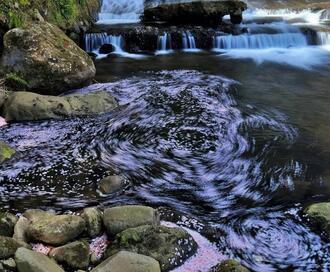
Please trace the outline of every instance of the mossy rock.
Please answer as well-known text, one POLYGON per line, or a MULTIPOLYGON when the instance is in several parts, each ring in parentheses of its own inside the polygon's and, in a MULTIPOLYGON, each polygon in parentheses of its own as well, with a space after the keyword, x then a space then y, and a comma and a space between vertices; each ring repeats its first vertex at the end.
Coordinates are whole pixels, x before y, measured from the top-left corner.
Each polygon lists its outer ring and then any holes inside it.
POLYGON ((19 272, 64 272, 64 271, 60 266, 56 264, 56 262, 46 256, 46 255, 39 253, 24 248, 20 248, 16 251, 15 255, 15 259, 17 266, 19 272))
POLYGON ((77 241, 54 249, 50 252, 49 256, 54 259, 59 263, 69 266, 70 268, 77 269, 84 269, 88 267, 89 263, 89 256, 90 254, 89 249, 89 245, 87 242, 83 241, 77 241))
POLYGON ((6 160, 11 158, 11 157, 15 155, 16 151, 10 147, 5 143, 1 141, 0 142, 0 163, 2 163, 6 160))
POLYGON ((58 95, 65 91, 80 87, 89 84, 95 75, 95 66, 90 56, 79 47, 61 30, 57 27, 45 22, 43 23, 35 23, 25 27, 12 29, 5 34, 4 39, 4 49, 1 64, 4 68, 5 73, 10 75, 11 82, 15 78, 15 83, 19 82, 26 86, 27 90, 32 90, 41 94, 54 95, 58 95))
POLYGON ((3 236, 12 237, 14 233, 14 228, 18 220, 18 218, 13 214, 6 212, 2 213, 0 213, 0 236, 3 236))
POLYGON ((16 91, 23 91, 27 89, 28 87, 28 83, 22 78, 18 75, 14 73, 10 73, 5 76, 5 82, 7 86, 15 90, 16 91))
POLYGON ((110 236, 114 236, 119 233, 129 228, 137 227, 142 225, 146 225, 159 226, 160 222, 158 211, 150 207, 139 205, 126 205, 117 207, 109 208, 104 211, 103 217, 103 221, 108 235, 110 236))
POLYGON ((7 259, 14 256, 14 255, 16 251, 20 246, 20 244, 15 240, 9 237, 0 236, 0 260, 3 259, 7 259))
POLYGON ((233 260, 229 259, 231 260, 226 260, 222 262, 216 266, 211 269, 210 272, 249 272, 249 270, 245 267, 235 260, 233 260))
POLYGON ((313 226, 314 227, 322 232, 324 232, 328 239, 330 239, 330 202, 322 202, 324 203, 319 203, 313 204, 309 206, 305 209, 305 212, 310 220, 313 226))
POLYGON ((160 267, 158 262, 154 259, 150 257, 135 253, 126 251, 121 251, 116 254, 108 258, 90 272, 110 272, 108 271, 115 272, 161 272, 160 267))
POLYGON ((80 216, 70 215, 52 215, 32 221, 28 228, 28 235, 32 240, 41 242, 52 245, 59 246, 64 245, 78 237, 85 229, 85 221, 80 216))
POLYGON ((159 261, 162 271, 168 271, 183 264, 186 259, 187 259, 195 253, 197 249, 197 244, 189 234, 183 228, 169 228, 164 226, 156 227, 146 225, 128 229, 116 235, 115 240, 109 247, 106 252, 105 256, 110 256, 121 250, 125 250, 149 256, 159 261))

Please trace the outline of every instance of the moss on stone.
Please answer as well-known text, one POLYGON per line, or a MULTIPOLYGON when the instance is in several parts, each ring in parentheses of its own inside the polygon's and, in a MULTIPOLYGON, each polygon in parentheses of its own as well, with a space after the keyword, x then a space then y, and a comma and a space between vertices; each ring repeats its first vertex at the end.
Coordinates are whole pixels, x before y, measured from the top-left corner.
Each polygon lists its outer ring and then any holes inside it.
POLYGON ((101 4, 100 0, 51 0, 47 1, 43 0, 21 0, 17 1, 7 0, 2 0, 0 3, 0 27, 9 29, 23 26, 30 22, 35 20, 35 10, 37 10, 45 20, 58 26, 64 29, 68 29, 73 28, 76 23, 80 21, 90 23, 95 20, 95 15, 99 9, 101 4))
POLYGON ((1 141, 0 142, 0 163, 2 163, 6 160, 11 158, 15 153, 15 150, 14 150, 5 143, 1 141))
POLYGON ((26 90, 28 86, 28 82, 19 75, 15 73, 10 73, 5 76, 5 81, 6 85, 16 90, 17 91, 22 91, 26 90))

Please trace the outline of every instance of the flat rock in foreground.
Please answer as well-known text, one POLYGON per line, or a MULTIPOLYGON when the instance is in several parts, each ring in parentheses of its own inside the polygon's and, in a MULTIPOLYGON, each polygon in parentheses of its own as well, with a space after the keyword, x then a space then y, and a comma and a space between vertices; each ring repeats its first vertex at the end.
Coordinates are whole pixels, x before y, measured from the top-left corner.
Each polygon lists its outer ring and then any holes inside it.
POLYGON ((17 268, 19 272, 64 272, 64 270, 60 267, 52 260, 46 256, 40 253, 35 252, 24 248, 19 248, 16 252, 15 256, 15 260, 17 265, 17 268))
POLYGON ((120 252, 110 257, 103 262, 91 271, 94 272, 110 272, 108 271, 115 272, 161 272, 160 267, 158 262, 154 259, 150 257, 126 251, 120 251, 120 252))

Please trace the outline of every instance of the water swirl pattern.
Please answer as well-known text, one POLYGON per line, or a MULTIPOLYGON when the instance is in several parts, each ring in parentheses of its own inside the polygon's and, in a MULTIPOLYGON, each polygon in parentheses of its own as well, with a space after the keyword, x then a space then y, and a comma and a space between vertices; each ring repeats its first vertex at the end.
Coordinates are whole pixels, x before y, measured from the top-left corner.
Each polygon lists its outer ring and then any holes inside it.
MULTIPOLYGON (((277 195, 282 190, 289 192, 297 179, 304 177, 308 171, 303 162, 286 155, 274 160, 279 153, 287 154, 295 144, 300 131, 288 124, 286 116, 276 109, 259 109, 241 102, 237 90, 238 82, 223 77, 190 70, 170 71, 151 72, 110 83, 93 85, 79 92, 86 92, 101 89, 111 92, 118 100, 121 106, 118 110, 94 118, 15 124, 4 128, 0 138, 14 146, 20 152, 16 158, 0 166, 0 203, 5 207, 21 210, 25 207, 40 207, 58 209, 77 208, 98 204, 146 203, 157 206, 164 206, 197 219, 198 226, 210 225, 215 231, 207 237, 213 241, 223 256, 233 256, 255 271, 314 271, 319 267, 329 268, 329 246, 304 223, 300 216, 301 207, 297 205, 283 205, 277 195), (96 194, 96 182, 109 173, 123 174, 132 184, 124 194, 102 197, 96 194)), ((195 228, 187 223, 182 224, 188 227, 195 228)))

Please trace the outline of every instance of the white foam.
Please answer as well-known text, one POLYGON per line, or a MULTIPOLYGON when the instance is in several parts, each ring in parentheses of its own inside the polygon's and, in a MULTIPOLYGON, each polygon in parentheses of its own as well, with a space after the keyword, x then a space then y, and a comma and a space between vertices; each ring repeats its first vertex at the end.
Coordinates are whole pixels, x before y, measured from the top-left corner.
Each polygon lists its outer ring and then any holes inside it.
POLYGON ((315 66, 322 65, 330 62, 330 57, 327 51, 320 47, 311 47, 297 48, 291 48, 287 49, 283 48, 256 49, 245 49, 223 50, 218 50, 218 52, 224 53, 220 56, 223 56, 235 59, 251 59, 258 64, 266 62, 271 62, 293 66, 305 69, 311 69, 315 66))

